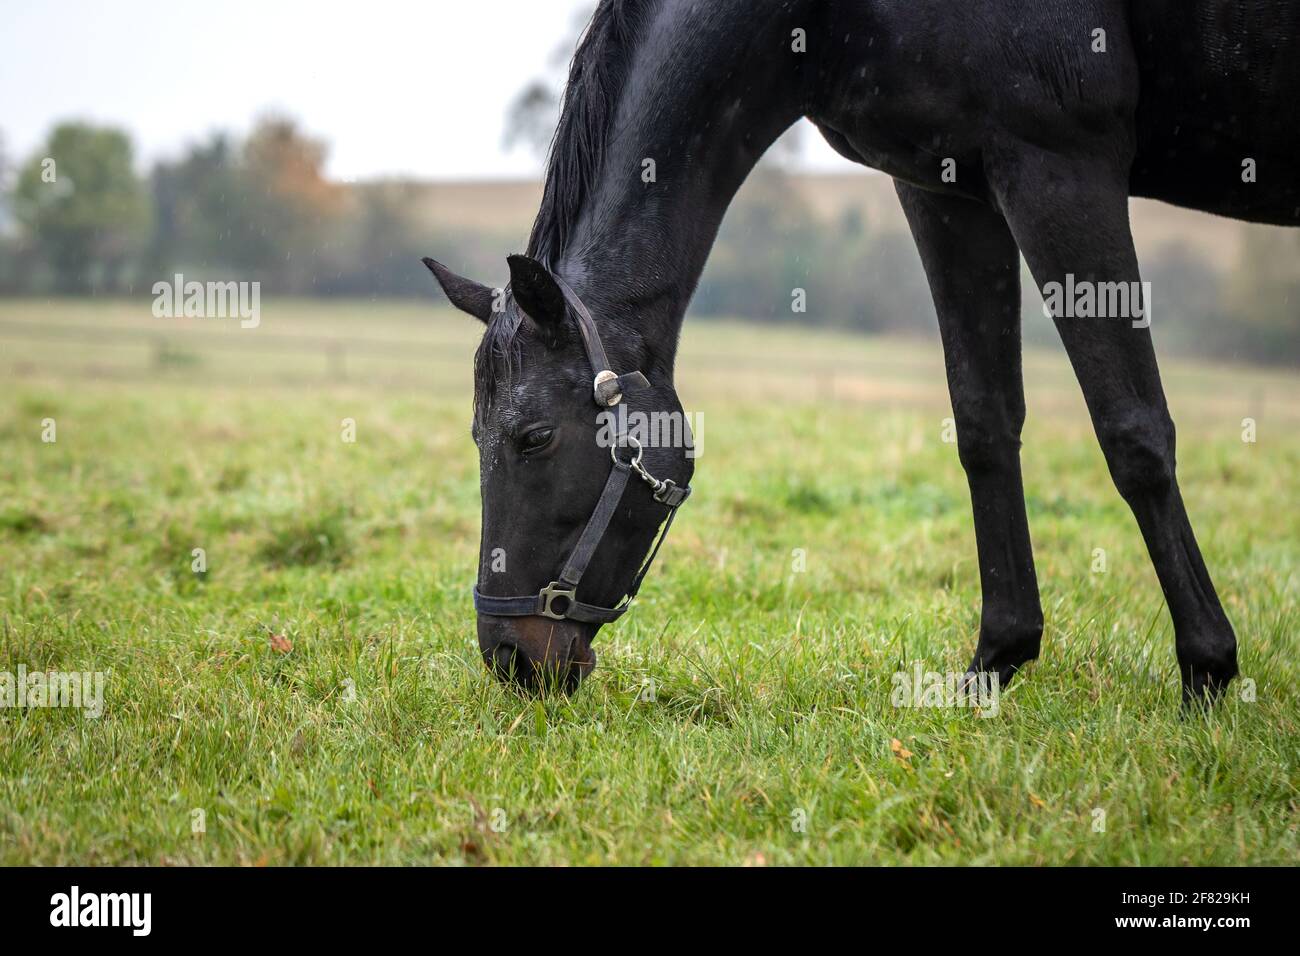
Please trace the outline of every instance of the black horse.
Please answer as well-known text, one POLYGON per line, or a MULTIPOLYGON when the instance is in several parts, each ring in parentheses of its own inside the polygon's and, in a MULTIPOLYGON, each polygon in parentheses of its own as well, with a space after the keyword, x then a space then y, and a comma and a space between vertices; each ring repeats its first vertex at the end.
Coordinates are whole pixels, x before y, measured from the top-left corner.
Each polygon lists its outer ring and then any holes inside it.
POLYGON ((493 669, 529 684, 554 674, 573 687, 594 665, 592 637, 639 585, 641 564, 661 524, 683 499, 693 466, 686 449, 598 441, 597 410, 621 399, 637 410, 681 413, 672 375, 681 322, 725 210, 761 154, 796 119, 807 116, 840 154, 892 176, 927 272, 940 323, 960 455, 972 497, 984 609, 971 672, 996 672, 1004 682, 1038 653, 1043 625, 1018 460, 1024 407, 1021 367, 1019 253, 1041 288, 1091 289, 1113 309, 1053 310, 1116 487, 1136 515, 1172 616, 1185 701, 1213 699, 1237 672, 1236 639, 1203 562, 1175 479, 1175 431, 1162 390, 1128 217, 1131 194, 1258 222, 1300 226, 1300 3, 1290 0, 611 0, 601 0, 574 58, 527 256, 511 256, 509 295, 472 282, 426 259, 452 303, 487 324, 476 358, 474 435, 480 454, 483 515, 477 606, 480 647, 493 669))

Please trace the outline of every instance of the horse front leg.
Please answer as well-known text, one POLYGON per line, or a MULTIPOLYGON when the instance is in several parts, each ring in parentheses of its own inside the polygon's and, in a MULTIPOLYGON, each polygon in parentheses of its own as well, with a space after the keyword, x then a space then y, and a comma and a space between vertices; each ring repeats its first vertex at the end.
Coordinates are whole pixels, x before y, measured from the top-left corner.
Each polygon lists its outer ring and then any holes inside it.
POLYGON ((999 203, 1048 303, 1079 382, 1114 484, 1136 517, 1172 615, 1184 703, 1215 698, 1237 671, 1236 639, 1205 566, 1179 491, 1175 469, 1175 432, 1164 395, 1152 341, 1150 304, 1142 286, 1128 219, 1128 171, 1122 133, 1095 141, 1084 138, 1058 153, 1024 142, 998 152, 991 175, 999 203), (1120 315, 1099 315, 1098 303, 1122 303, 1126 293, 1129 305, 1120 315), (1090 288, 1094 304, 1086 305, 1090 288))
POLYGON ((995 673, 1004 685, 1021 665, 1038 656, 1043 621, 1025 507, 1019 453, 1025 410, 1021 365, 1019 251, 1003 217, 995 209, 969 200, 932 193, 898 181, 895 185, 925 267, 939 320, 960 460, 967 476, 972 503, 982 596, 980 632, 970 671, 995 673))

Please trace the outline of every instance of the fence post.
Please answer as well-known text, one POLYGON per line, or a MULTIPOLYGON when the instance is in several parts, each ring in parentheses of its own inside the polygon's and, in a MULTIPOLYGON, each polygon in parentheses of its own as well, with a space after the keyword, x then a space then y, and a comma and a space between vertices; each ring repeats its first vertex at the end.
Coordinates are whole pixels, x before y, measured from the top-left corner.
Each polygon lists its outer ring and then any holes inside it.
POLYGON ((330 341, 327 346, 327 352, 329 360, 329 371, 335 380, 342 381, 346 379, 345 356, 345 349, 341 342, 335 341, 330 341))

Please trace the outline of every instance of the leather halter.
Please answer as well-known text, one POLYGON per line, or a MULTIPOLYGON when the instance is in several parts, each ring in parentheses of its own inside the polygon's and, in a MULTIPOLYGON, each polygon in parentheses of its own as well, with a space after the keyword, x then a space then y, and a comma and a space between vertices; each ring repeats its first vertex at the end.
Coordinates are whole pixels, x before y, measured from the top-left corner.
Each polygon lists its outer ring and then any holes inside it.
MULTIPOLYGON (((679 508, 691 493, 690 486, 680 486, 668 479, 655 479, 641 464, 642 447, 634 436, 618 435, 610 449, 612 464, 604 489, 578 541, 557 578, 534 594, 506 597, 483 595, 476 586, 472 589, 476 612, 493 616, 541 616, 553 619, 605 624, 613 622, 626 612, 651 566, 679 508), (619 505, 628 482, 633 473, 648 485, 655 500, 668 508, 667 517, 650 552, 635 575, 621 603, 611 608, 578 601, 576 591, 619 505), (619 457, 619 448, 632 448, 632 455, 625 460, 619 457)), ((625 393, 648 387, 648 381, 640 371, 618 375, 609 369, 609 362, 592 315, 573 290, 558 275, 553 277, 576 316, 585 350, 594 373, 593 398, 599 407, 612 407, 620 402, 625 393)))

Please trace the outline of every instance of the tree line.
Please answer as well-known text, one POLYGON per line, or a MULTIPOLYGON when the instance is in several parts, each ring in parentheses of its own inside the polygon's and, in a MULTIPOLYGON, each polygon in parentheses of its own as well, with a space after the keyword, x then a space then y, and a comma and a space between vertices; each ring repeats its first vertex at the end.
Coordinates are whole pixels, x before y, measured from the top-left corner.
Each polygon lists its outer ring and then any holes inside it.
MULTIPOLYGON (((443 236, 426 215, 425 184, 400 179, 343 184, 326 175, 327 145, 285 117, 265 117, 242 139, 218 133, 139 175, 130 134, 116 128, 79 122, 60 123, 30 157, 11 167, 0 148, 0 295, 136 295, 180 271, 187 279, 260 281, 267 295, 435 298, 420 256, 455 251, 454 266, 487 282, 499 281, 505 252, 515 251, 525 238, 499 226, 464 229, 443 236)), ((935 334, 935 320, 925 279, 909 236, 899 228, 870 223, 852 206, 833 219, 815 215, 780 163, 764 162, 746 184, 728 213, 693 303, 694 314, 828 325, 865 331, 935 334)), ((1300 230, 1248 231, 1237 263, 1212 263, 1192 247, 1170 246, 1143 260, 1143 277, 1153 283, 1159 307, 1156 334, 1162 349, 1290 365, 1300 361, 1300 230)), ((1026 274, 1026 337, 1031 341, 1055 338, 1026 274)))
POLYGON ((355 187, 330 180, 325 174, 326 145, 283 118, 265 118, 242 140, 221 133, 188 148, 179 160, 156 162, 145 177, 136 175, 131 137, 122 130, 76 122, 57 125, 43 145, 5 181, 4 200, 10 222, 0 256, 0 294, 125 294, 181 271, 194 279, 235 279, 259 282, 280 295, 412 295, 424 288, 399 279, 402 271, 417 277, 421 243, 426 240, 407 198, 417 184, 378 182, 355 187))

